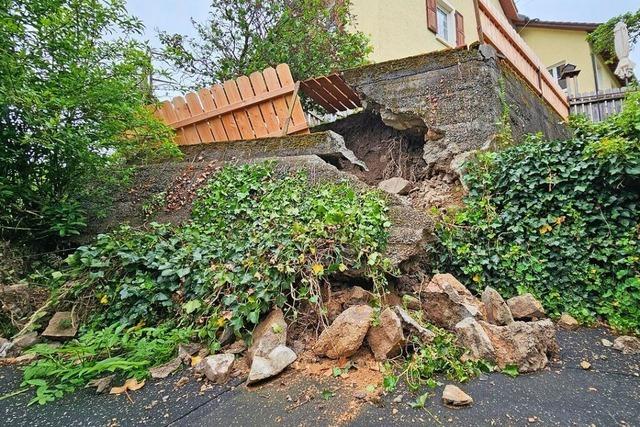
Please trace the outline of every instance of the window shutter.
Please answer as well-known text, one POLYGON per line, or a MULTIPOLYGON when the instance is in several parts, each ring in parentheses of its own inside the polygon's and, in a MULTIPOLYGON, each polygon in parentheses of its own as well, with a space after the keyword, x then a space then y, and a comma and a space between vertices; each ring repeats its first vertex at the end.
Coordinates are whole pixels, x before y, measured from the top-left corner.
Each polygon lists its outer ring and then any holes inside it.
POLYGON ((426 0, 427 12, 427 25, 429 30, 437 34, 438 29, 437 24, 437 7, 436 0, 426 0))
POLYGON ((455 13, 456 36, 456 41, 457 47, 460 47, 465 45, 464 22, 463 15, 458 12, 455 13))

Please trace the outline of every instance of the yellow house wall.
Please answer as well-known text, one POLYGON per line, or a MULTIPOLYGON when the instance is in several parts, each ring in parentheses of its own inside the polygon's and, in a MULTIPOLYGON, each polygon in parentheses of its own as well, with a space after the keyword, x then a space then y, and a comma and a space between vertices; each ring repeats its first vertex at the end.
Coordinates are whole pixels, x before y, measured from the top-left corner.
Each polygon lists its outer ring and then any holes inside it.
MULTIPOLYGON (((356 21, 355 28, 369 36, 373 47, 373 52, 368 59, 374 62, 379 62, 411 56, 454 47, 441 40, 427 28, 426 5, 426 0, 351 0, 351 9, 356 21)), ((473 3, 471 0, 448 0, 444 2, 463 15, 464 21, 465 42, 468 45, 478 40, 473 3)), ((500 0, 489 0, 498 4, 500 0)))
MULTIPOLYGON (((586 39, 588 33, 584 31, 526 27, 519 32, 526 42, 540 58, 544 65, 549 67, 564 61, 576 65, 580 72, 577 79, 579 92, 590 92, 596 90, 595 77, 591 57, 591 49, 586 39)), ((601 58, 596 56, 602 72, 600 90, 620 87, 619 83, 601 58)))

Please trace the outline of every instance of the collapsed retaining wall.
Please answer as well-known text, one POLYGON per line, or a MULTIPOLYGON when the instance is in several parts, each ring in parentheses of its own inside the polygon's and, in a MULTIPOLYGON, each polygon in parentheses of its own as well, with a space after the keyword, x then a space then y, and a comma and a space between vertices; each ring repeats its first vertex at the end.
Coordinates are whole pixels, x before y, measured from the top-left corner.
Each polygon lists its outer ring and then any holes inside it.
MULTIPOLYGON (((471 152, 492 147, 501 129, 500 125, 505 103, 509 106, 509 119, 514 141, 520 141, 525 134, 541 132, 549 139, 565 138, 570 134, 561 118, 520 78, 500 59, 493 47, 481 45, 468 50, 464 48, 448 50, 356 68, 342 73, 345 79, 361 98, 366 109, 377 114, 387 126, 422 139, 424 143, 423 154, 427 175, 431 176, 443 173, 458 175, 461 165, 471 152)), ((335 129, 341 125, 334 124, 326 128, 335 129)), ((345 135, 346 143, 350 147, 350 138, 345 135)))

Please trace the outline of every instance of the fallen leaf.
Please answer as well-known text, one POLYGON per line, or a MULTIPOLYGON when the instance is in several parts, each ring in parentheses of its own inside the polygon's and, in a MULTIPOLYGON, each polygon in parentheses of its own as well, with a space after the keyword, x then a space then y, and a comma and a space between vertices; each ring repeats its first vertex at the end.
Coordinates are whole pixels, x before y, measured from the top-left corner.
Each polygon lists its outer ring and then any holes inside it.
POLYGON ((160 379, 165 378, 177 370, 180 366, 183 360, 178 356, 172 360, 162 365, 157 366, 150 369, 150 373, 153 378, 158 378, 160 379))
POLYGON ((191 357, 191 366, 194 367, 198 365, 202 360, 202 357, 201 357, 197 355, 191 357))
POLYGON ((139 382, 134 378, 130 378, 125 382, 123 386, 119 387, 112 387, 109 394, 121 394, 127 391, 135 391, 141 389, 145 384, 145 379, 139 382))

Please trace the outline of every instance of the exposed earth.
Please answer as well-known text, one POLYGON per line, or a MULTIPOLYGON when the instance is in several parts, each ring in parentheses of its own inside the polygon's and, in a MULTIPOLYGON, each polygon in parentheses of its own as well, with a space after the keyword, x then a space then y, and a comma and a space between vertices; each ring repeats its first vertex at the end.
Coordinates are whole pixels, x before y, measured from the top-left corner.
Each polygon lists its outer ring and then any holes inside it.
MULTIPOLYGON (((281 425, 322 426, 351 425, 519 425, 640 426, 640 355, 625 355, 601 344, 603 338, 613 341, 614 337, 608 330, 582 328, 575 331, 558 331, 560 354, 545 370, 512 378, 503 374, 493 374, 459 385, 475 402, 467 408, 451 409, 441 403, 442 386, 433 390, 423 409, 414 409, 409 404, 428 389, 413 394, 401 387, 394 392, 382 395, 378 402, 364 401, 348 379, 328 376, 310 377, 290 368, 284 374, 265 384, 249 389, 236 379, 222 386, 197 381, 188 373, 178 372, 163 380, 149 380, 143 389, 129 393, 131 401, 124 395, 97 395, 91 390, 83 390, 44 406, 26 406, 32 395, 28 392, 0 400, 0 413, 7 424, 13 426, 132 426, 139 425, 162 426, 204 425, 217 426, 281 425), (585 360, 592 365, 587 371, 580 366, 585 360), (182 386, 176 387, 183 377, 189 380, 182 386)), ((1 367, 0 372, 0 395, 19 389, 21 376, 15 367, 1 367)), ((374 375, 371 382, 380 379, 374 375)))

